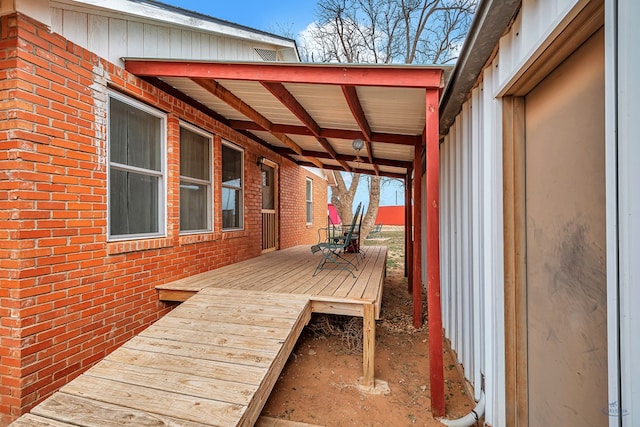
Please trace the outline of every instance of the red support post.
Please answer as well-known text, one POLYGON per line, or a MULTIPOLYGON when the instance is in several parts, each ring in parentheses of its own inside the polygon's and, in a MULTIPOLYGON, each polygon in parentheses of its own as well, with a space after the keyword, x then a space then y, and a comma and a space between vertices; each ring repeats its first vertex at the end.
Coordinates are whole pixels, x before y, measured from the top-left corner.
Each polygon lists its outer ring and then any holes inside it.
POLYGON ((438 92, 434 90, 427 90, 426 97, 426 170, 427 174, 426 183, 426 217, 427 239, 427 299, 428 315, 430 378, 431 400, 431 410, 434 417, 441 417, 445 415, 444 375, 443 368, 442 325, 440 274, 439 231, 439 136, 438 113, 438 92))
POLYGON ((416 144, 414 152, 414 165, 413 169, 414 173, 413 198, 414 202, 413 207, 413 286, 412 290, 413 300, 413 323, 416 328, 422 327, 422 291, 423 287, 422 278, 422 239, 421 237, 422 229, 422 150, 423 144, 416 144))
POLYGON ((412 171, 409 167, 405 180, 405 274, 408 280, 408 291, 411 295, 412 291, 413 275, 413 253, 412 230, 412 177, 411 179, 412 171))

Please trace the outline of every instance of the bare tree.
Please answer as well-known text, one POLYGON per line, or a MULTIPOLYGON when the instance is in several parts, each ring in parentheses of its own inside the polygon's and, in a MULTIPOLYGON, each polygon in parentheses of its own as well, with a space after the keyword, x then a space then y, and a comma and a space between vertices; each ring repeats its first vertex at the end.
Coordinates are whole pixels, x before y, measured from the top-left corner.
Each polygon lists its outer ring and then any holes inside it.
MULTIPOLYGON (((477 0, 319 0, 316 13, 317 21, 300 41, 302 59, 317 62, 370 63, 412 63, 445 64, 455 61, 469 26, 477 0)), ((344 222, 350 222, 352 217, 353 201, 360 179, 358 174, 354 175, 349 188, 340 174, 336 173, 337 186, 332 189, 332 201, 344 222)), ((366 236, 373 226, 377 214, 380 196, 380 176, 370 176, 370 198, 361 235, 366 236)))

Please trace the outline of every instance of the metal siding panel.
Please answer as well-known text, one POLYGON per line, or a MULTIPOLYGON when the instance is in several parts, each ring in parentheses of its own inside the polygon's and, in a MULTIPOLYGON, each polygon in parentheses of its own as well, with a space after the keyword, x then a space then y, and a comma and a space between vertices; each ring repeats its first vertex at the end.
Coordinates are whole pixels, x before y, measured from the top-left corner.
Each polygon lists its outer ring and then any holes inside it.
POLYGON ((627 414, 622 417, 622 427, 640 425, 640 346, 640 340, 637 339, 640 328, 640 318, 637 308, 640 302, 640 265, 638 261, 640 257, 640 224, 637 219, 640 215, 640 194, 637 190, 637 184, 640 180, 640 169, 637 164, 640 157, 640 146, 637 141, 640 130, 640 108, 638 102, 640 98, 640 84, 637 77, 640 73, 640 55, 636 41, 640 39, 640 28, 637 23, 640 16, 640 3, 636 0, 618 0, 618 49, 617 84, 617 88, 625 88, 617 91, 618 169, 618 203, 619 271, 620 313, 620 364, 622 383, 622 410, 627 414))
POLYGON ((480 120, 481 114, 480 95, 480 89, 477 87, 472 90, 471 104, 472 102, 470 125, 471 123, 471 153, 472 187, 471 191, 472 197, 472 222, 471 226, 472 238, 472 278, 473 328, 474 346, 473 350, 474 370, 473 376, 470 380, 474 386, 474 399, 479 400, 481 393, 481 375, 484 370, 484 347, 485 343, 483 333, 484 316, 482 310, 482 287, 481 283, 482 271, 482 258, 481 243, 483 239, 481 209, 482 198, 480 196, 483 187, 482 166, 480 159, 482 148, 480 137, 480 120))
POLYGON ((440 174, 441 178, 440 182, 441 208, 440 212, 441 256, 440 260, 441 268, 441 297, 443 327, 445 331, 445 336, 448 336, 449 330, 448 318, 449 302, 448 296, 449 280, 449 272, 448 263, 449 255, 448 251, 449 245, 449 237, 448 196, 448 176, 449 174, 448 165, 449 140, 446 136, 441 146, 440 167, 440 174))
POLYGON ((451 156, 450 160, 451 178, 450 192, 451 212, 451 225, 452 229, 451 238, 451 260, 450 269, 451 273, 450 292, 450 335, 451 347, 455 346, 458 332, 457 328, 456 317, 457 310, 456 303, 456 284, 458 280, 459 274, 457 267, 457 235, 458 231, 456 217, 457 211, 456 194, 457 190, 456 186, 457 182, 457 177, 456 156, 457 149, 456 145, 457 137, 456 127, 454 126, 450 129, 451 147, 451 156))
POLYGON ((485 273, 483 281, 487 284, 484 301, 485 313, 485 339, 488 363, 486 368, 487 422, 497 427, 506 425, 505 367, 504 316, 504 264, 503 237, 502 151, 501 117, 502 117, 501 101, 492 98, 499 81, 499 73, 495 72, 498 60, 494 60, 491 67, 486 67, 484 76, 483 137, 487 145, 483 153, 484 173, 483 200, 485 200, 483 216, 485 234, 483 254, 486 254, 484 261, 485 273))
POLYGON ((462 345, 462 331, 463 327, 462 308, 462 297, 464 277, 462 261, 463 251, 462 226, 463 206, 462 183, 463 177, 462 170, 463 166, 462 157, 462 121, 461 116, 458 116, 455 123, 456 129, 456 187, 455 191, 456 197, 456 262, 457 280, 455 284, 455 305, 456 309, 455 318, 456 337, 455 348, 458 353, 458 361, 461 362, 459 351, 462 345))
POLYGON ((462 344, 459 351, 459 355, 465 368, 465 376, 472 377, 473 372, 471 335, 472 333, 472 323, 471 319, 472 315, 470 272, 471 241, 470 236, 470 195, 469 191, 470 185, 470 159, 469 152, 470 148, 469 139, 469 103, 463 103, 461 127, 462 126, 461 142, 462 146, 462 187, 461 185, 463 206, 462 215, 462 231, 461 235, 462 243, 462 275, 461 309, 462 323, 461 327, 462 339, 462 344))

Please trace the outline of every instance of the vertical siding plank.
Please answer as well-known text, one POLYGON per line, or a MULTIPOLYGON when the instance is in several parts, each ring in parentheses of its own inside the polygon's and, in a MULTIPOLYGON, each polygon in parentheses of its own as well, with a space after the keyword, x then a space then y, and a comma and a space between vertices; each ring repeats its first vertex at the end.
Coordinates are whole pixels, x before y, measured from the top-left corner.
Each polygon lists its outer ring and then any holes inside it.
POLYGON ((127 52, 128 56, 139 57, 144 56, 144 50, 143 45, 144 33, 143 24, 138 22, 127 21, 127 52))
POLYGON ((457 150, 456 143, 457 139, 456 134, 456 128, 454 124, 450 130, 450 178, 450 211, 451 236, 450 259, 450 269, 451 275, 449 295, 450 307, 449 319, 450 327, 450 336, 451 346, 454 347, 457 339, 456 308, 455 302, 456 300, 456 284, 458 280, 458 271, 456 267, 457 239, 456 202, 456 176, 457 172, 456 167, 456 154, 457 150))
POLYGON ((449 174, 448 161, 448 155, 450 144, 449 138, 445 137, 444 142, 441 146, 440 167, 440 174, 441 178, 440 185, 440 193, 441 197, 440 201, 441 211, 440 209, 441 245, 441 285, 443 326, 448 337, 449 331, 449 323, 448 315, 450 302, 448 296, 450 278, 448 262, 449 262, 449 240, 450 240, 448 211, 449 207, 448 188, 448 178, 449 174))
POLYGON ((103 16, 93 15, 88 15, 88 50, 103 55, 109 51, 109 18, 103 16))
POLYGON ((455 298, 455 306, 456 310, 455 317, 455 327, 457 331, 456 336, 455 349, 458 354, 458 361, 462 362, 459 351, 462 346, 462 301, 463 283, 464 279, 462 263, 463 248, 462 231, 463 202, 462 197, 462 181, 463 177, 462 170, 463 165, 462 160, 462 120, 460 115, 455 122, 456 130, 456 187, 455 191, 456 199, 456 262, 457 280, 455 286, 456 291, 455 298))
POLYGON ((167 27, 157 26, 157 47, 158 57, 171 57, 170 36, 170 29, 167 27))
POLYGON ((168 44, 169 54, 171 58, 183 58, 182 49, 182 30, 175 28, 171 28, 169 34, 169 40, 168 44))
POLYGON ((63 36, 69 40, 81 46, 87 46, 88 42, 88 33, 87 22, 88 18, 87 14, 68 10, 63 10, 63 36))
POLYGON ((193 36, 192 32, 183 29, 182 34, 182 38, 181 42, 182 44, 180 58, 192 58, 192 36, 193 36))
POLYGON ((484 316, 480 306, 483 300, 481 283, 482 273, 482 258, 488 256, 482 252, 481 243, 483 238, 482 221, 482 210, 481 206, 482 200, 480 196, 483 186, 483 175, 480 157, 483 145, 480 136, 481 113, 482 107, 480 103, 480 90, 478 86, 472 90, 471 126, 472 186, 471 192, 472 198, 472 222, 471 226, 472 232, 472 300, 474 317, 473 322, 473 344, 474 374, 471 380, 474 387, 475 399, 479 400, 481 392, 481 376, 484 369, 484 354, 483 347, 485 343, 483 333, 484 316))
POLYGON ((108 60, 113 63, 120 65, 120 57, 129 56, 128 47, 128 26, 126 21, 114 18, 109 18, 108 53, 108 60))
POLYGON ((462 338, 459 353, 461 359, 467 376, 473 377, 473 370, 471 341, 472 325, 471 321, 472 317, 472 308, 470 300, 472 296, 470 278, 470 250, 471 246, 470 231, 470 154, 469 152, 470 148, 469 139, 470 113, 469 102, 463 103, 461 124, 462 132, 460 136, 462 161, 462 166, 461 170, 462 178, 461 192, 462 196, 462 211, 461 220, 462 224, 461 233, 462 248, 461 255, 462 276, 461 287, 461 305, 460 309, 461 321, 461 334, 462 338))
POLYGON ((63 34, 63 10, 58 8, 51 8, 51 28, 53 32, 56 32, 60 34, 63 34))
POLYGON ((158 26, 149 24, 143 24, 143 38, 142 42, 143 48, 143 55, 146 57, 159 57, 158 36, 158 26))

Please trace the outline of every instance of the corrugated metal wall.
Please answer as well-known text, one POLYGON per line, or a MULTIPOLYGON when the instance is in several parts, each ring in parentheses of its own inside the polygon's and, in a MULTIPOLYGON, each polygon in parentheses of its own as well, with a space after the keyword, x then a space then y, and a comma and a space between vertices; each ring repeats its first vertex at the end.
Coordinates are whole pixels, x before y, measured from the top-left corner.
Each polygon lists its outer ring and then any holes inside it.
POLYGON ((491 419, 493 425, 504 425, 504 346, 502 216, 502 154, 500 129, 501 103, 493 97, 497 75, 495 65, 484 70, 484 82, 474 89, 441 146, 440 166, 441 170, 441 266, 443 321, 445 333, 464 368, 466 378, 474 385, 475 398, 479 399, 485 377, 484 388, 487 398, 487 419, 491 419))
POLYGON ((502 104, 499 95, 519 78, 531 63, 533 57, 545 48, 555 35, 588 1, 582 0, 524 0, 520 11, 510 31, 501 39, 497 56, 485 69, 481 77, 481 82, 472 92, 441 145, 440 169, 441 289, 443 324, 445 334, 464 369, 465 375, 474 387, 476 400, 484 387, 486 398, 486 422, 494 426, 505 426, 505 344, 502 164, 502 104))

